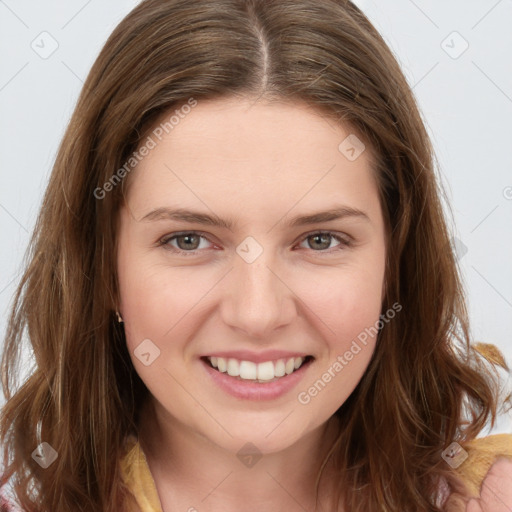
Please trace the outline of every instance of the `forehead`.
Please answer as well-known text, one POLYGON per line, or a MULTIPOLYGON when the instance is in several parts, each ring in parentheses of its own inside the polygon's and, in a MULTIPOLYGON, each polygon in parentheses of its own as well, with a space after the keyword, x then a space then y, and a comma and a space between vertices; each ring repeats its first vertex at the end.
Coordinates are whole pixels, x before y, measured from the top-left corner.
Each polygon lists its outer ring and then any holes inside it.
POLYGON ((234 207, 251 209, 266 208, 273 204, 288 209, 299 200, 312 208, 325 206, 326 201, 344 203, 350 206, 368 208, 378 195, 373 172, 373 156, 369 147, 356 146, 357 154, 364 149, 356 159, 346 157, 347 144, 363 142, 348 125, 340 125, 303 103, 254 101, 228 98, 216 100, 199 100, 193 108, 181 110, 177 106, 161 115, 142 140, 143 144, 150 139, 152 148, 133 170, 129 178, 132 182, 127 197, 131 208, 139 219, 150 207, 159 207, 171 202, 181 201, 187 205, 218 205, 227 201, 234 207))

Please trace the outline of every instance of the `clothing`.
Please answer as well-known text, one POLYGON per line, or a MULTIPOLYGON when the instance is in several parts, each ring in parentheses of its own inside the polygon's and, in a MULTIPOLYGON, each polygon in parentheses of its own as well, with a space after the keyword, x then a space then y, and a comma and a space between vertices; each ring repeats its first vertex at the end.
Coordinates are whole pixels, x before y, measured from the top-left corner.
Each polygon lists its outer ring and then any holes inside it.
MULTIPOLYGON (((141 512, 163 512, 155 484, 147 463, 146 458, 137 438, 132 434, 126 439, 125 450, 125 454, 121 462, 121 468, 123 479, 126 485, 134 495, 141 512)), ((135 506, 133 512, 138 512, 135 506)), ((130 509, 125 512, 132 512, 132 509, 130 509)))
MULTIPOLYGON (((468 458, 454 470, 463 480, 472 496, 479 497, 481 485, 486 475, 496 458, 500 456, 510 457, 512 462, 512 434, 496 434, 489 436, 475 439, 470 442, 461 445, 468 454, 468 458)), ((136 437, 132 435, 127 438, 126 445, 126 451, 121 464, 124 482, 133 493, 141 512, 163 512, 161 506, 158 494, 143 451, 136 437)))

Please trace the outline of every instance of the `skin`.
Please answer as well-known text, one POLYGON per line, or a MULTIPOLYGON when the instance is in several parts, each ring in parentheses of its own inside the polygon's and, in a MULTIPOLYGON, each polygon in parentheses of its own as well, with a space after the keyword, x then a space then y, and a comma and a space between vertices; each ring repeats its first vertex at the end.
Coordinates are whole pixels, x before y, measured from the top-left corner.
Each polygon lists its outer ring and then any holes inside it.
MULTIPOLYGON (((369 147, 352 162, 337 147, 352 131, 346 126, 335 125, 306 105, 296 103, 267 103, 235 98, 200 102, 140 163, 131 175, 126 204, 119 214, 118 267, 121 300, 119 306, 134 367, 152 394, 142 413, 139 436, 164 510, 230 511, 314 511, 314 480, 323 458, 340 428, 333 416, 361 379, 374 352, 376 338, 369 337, 366 345, 306 406, 298 402, 297 393, 308 390, 365 329, 378 323, 384 290, 385 252, 385 230, 369 147), (287 394, 271 401, 239 400, 223 392, 211 380, 199 358, 209 352, 241 349, 256 352, 274 348, 305 353, 316 357, 298 385, 287 394), (150 222, 140 220, 151 210, 163 206, 187 208, 233 220, 233 231, 224 228, 166 219, 150 222), (363 210, 369 219, 350 217, 305 226, 289 227, 286 223, 292 217, 330 209, 344 205, 363 210), (133 353, 144 339, 149 339, 160 349, 160 355, 147 367, 133 353), (248 264, 235 250, 250 235, 264 250, 254 262, 248 264), (264 455, 252 468, 242 464, 235 454, 249 441, 264 455), (199 230, 206 238, 167 241, 167 246, 158 245, 159 240, 176 232, 199 230), (353 242, 345 247, 335 237, 321 241, 311 235, 322 229, 353 242), (189 247, 196 255, 179 255, 189 247)), ((322 510, 333 510, 323 491, 322 510)), ((331 484, 328 467, 325 485, 331 484)))
POLYGON ((512 509, 512 458, 500 457, 490 468, 482 484, 479 498, 470 500, 466 509, 467 512, 510 512, 512 509))

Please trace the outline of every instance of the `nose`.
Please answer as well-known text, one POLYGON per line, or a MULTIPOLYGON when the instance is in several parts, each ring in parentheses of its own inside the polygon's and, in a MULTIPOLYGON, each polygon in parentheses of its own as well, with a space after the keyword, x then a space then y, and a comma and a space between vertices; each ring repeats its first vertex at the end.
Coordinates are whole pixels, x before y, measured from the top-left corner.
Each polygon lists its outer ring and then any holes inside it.
POLYGON ((296 314, 296 310, 294 294, 275 268, 277 266, 263 253, 256 261, 249 263, 240 258, 235 259, 234 268, 229 274, 228 281, 224 290, 224 295, 221 308, 222 317, 225 324, 236 330, 241 331, 245 337, 257 339, 271 338, 274 331, 291 323, 296 314))

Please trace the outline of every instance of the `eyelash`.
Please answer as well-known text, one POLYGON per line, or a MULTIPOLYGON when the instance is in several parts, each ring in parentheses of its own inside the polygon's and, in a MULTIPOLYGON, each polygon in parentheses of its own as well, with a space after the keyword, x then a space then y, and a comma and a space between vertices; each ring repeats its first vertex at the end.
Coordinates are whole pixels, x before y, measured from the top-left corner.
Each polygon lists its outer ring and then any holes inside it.
MULTIPOLYGON (((185 232, 176 233, 164 237, 158 241, 158 245, 165 249, 180 255, 193 256, 202 251, 202 249, 197 249, 193 251, 186 251, 167 245, 170 241, 183 236, 192 235, 199 236, 202 238, 208 239, 205 233, 194 231, 189 231, 185 232)), ((341 237, 333 232, 327 231, 315 231, 304 236, 299 243, 301 243, 305 240, 316 235, 329 235, 341 244, 333 251, 343 250, 352 246, 352 241, 341 237)), ((332 250, 316 250, 311 249, 311 251, 321 254, 322 253, 333 254, 332 250)))

